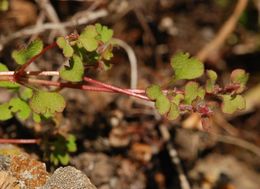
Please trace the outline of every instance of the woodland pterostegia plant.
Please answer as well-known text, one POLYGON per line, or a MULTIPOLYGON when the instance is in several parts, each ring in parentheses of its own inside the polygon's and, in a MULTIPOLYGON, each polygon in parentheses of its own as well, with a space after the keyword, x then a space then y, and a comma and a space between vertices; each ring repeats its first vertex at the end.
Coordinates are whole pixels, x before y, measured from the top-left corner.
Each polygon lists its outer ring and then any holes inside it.
MULTIPOLYGON (((171 66, 173 70, 173 76, 171 84, 180 80, 185 80, 187 81, 183 88, 178 89, 170 86, 162 89, 159 85, 151 85, 146 90, 132 89, 124 89, 95 80, 86 76, 85 71, 90 68, 97 68, 97 70, 106 70, 111 68, 110 60, 113 56, 112 51, 114 46, 116 45, 112 37, 114 32, 107 27, 100 24, 95 25, 89 25, 79 34, 73 34, 66 36, 58 37, 54 43, 45 47, 40 39, 31 42, 27 47, 20 50, 16 50, 12 52, 12 57, 18 65, 17 71, 9 71, 5 64, 0 64, 0 86, 10 90, 13 98, 6 102, 0 104, 0 120, 2 121, 10 119, 14 116, 21 120, 33 119, 36 122, 41 122, 42 119, 52 119, 58 113, 62 113, 66 105, 66 101, 59 92, 63 88, 71 88, 90 91, 119 93, 150 101, 154 101, 156 108, 161 115, 165 116, 170 120, 177 119, 181 113, 192 112, 196 112, 200 113, 202 117, 209 117, 212 112, 212 107, 208 106, 208 101, 216 98, 218 102, 221 101, 221 108, 224 113, 232 113, 245 107, 245 101, 241 94, 245 89, 245 86, 248 79, 248 75, 245 71, 240 69, 235 70, 231 73, 229 85, 221 87, 217 84, 217 73, 212 70, 204 70, 204 64, 195 58, 189 57, 189 53, 177 53, 171 60, 171 66), (58 46, 70 65, 65 65, 58 71, 26 71, 28 66, 48 50, 58 46), (205 75, 207 77, 206 82, 202 85, 195 80, 205 75), (49 76, 59 76, 59 81, 52 81, 49 76), (51 85, 58 88, 55 90, 50 90, 51 85)), ((65 164, 69 161, 66 154, 58 158, 57 154, 61 154, 60 150, 75 151, 75 139, 68 135, 65 139, 58 139, 56 143, 54 142, 56 156, 51 156, 53 162, 57 163, 57 159, 65 164), (70 147, 61 149, 57 147, 65 140, 70 144, 70 147)))

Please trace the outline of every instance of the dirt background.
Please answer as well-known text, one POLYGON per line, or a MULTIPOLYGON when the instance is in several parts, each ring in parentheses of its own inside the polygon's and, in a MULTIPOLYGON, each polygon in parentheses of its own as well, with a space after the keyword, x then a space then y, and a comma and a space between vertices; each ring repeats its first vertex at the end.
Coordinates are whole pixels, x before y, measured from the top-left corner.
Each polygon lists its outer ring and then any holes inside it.
MULTIPOLYGON (((251 74, 245 95, 248 105, 245 111, 232 115, 223 115, 217 108, 213 116, 209 131, 203 131, 197 115, 185 115, 176 121, 170 122, 160 117, 149 104, 123 95, 89 92, 68 89, 61 91, 67 100, 67 106, 64 112, 56 118, 60 131, 73 133, 77 138, 78 151, 72 155, 71 164, 86 173, 94 184, 101 189, 254 189, 260 189, 260 131, 259 127, 260 121, 260 88, 259 84, 260 78, 260 53, 259 49, 260 41, 260 0, 249 1, 232 32, 225 39, 222 45, 205 58, 205 67, 218 71, 220 83, 227 83, 229 72, 235 68, 242 68, 251 74), (170 136, 169 141, 165 141, 163 134, 165 130, 170 136)), ((172 74, 169 63, 172 55, 178 51, 185 51, 195 56, 218 35, 221 29, 232 14, 239 1, 231 0, 92 0, 85 1, 49 0, 29 1, 25 0, 11 0, 9 10, 0 13, 0 62, 6 63, 11 70, 16 68, 11 56, 12 50, 22 47, 39 36, 47 46, 58 36, 80 31, 88 24, 99 22, 110 27, 114 30, 114 37, 121 39, 130 46, 125 49, 119 47, 114 50, 113 68, 107 72, 88 71, 88 75, 93 78, 125 88, 129 88, 131 80, 129 58, 126 49, 134 51, 137 59, 138 73, 137 88, 145 89, 150 83, 167 84, 172 74)), ((0 138, 35 138, 48 127, 54 127, 54 122, 48 122, 34 125, 31 121, 22 124, 19 120, 14 119, 4 122, 0 122, 0 138)), ((65 60, 58 49, 53 49, 40 58, 32 68, 42 70, 57 70, 65 60)), ((47 162, 49 171, 54 169, 44 157, 44 152, 36 145, 22 145, 23 149, 33 156, 47 162)), ((4 102, 10 95, 1 88, 0 93, 0 102, 4 102)))

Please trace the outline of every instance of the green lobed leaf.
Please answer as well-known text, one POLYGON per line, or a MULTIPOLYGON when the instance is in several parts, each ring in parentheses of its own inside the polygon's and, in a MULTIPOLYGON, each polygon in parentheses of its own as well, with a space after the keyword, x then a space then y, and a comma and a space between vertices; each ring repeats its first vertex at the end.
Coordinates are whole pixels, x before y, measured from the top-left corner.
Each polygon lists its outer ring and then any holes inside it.
POLYGON ((38 114, 33 112, 33 116, 32 117, 34 122, 39 123, 41 122, 41 116, 38 114))
POLYGON ((13 51, 12 56, 12 57, 16 62, 17 64, 22 65, 26 63, 29 60, 40 53, 42 51, 43 47, 43 42, 41 40, 37 39, 36 39, 29 44, 27 48, 22 49, 18 51, 17 50, 13 51))
POLYGON ((70 159, 70 157, 68 153, 59 153, 58 155, 57 153, 57 158, 62 165, 67 165, 69 163, 70 159))
POLYGON ((63 37, 58 37, 56 41, 58 46, 59 46, 59 49, 60 47, 63 51, 64 56, 68 58, 71 57, 72 57, 72 56, 74 52, 73 48, 71 46, 67 40, 63 37))
POLYGON ((95 38, 99 35, 98 34, 95 27, 96 26, 90 25, 88 26, 87 26, 81 34, 80 33, 79 40, 80 42, 87 51, 91 52, 97 49, 98 45, 98 40, 95 38))
POLYGON ((56 167, 59 163, 59 160, 58 159, 54 153, 51 153, 50 156, 50 160, 56 167))
POLYGON ((233 97, 230 95, 222 95, 222 111, 225 113, 231 114, 235 112, 236 111, 244 109, 246 105, 245 99, 240 95, 235 95, 237 96, 233 97))
POLYGON ((198 94, 199 90, 199 84, 196 82, 191 81, 189 82, 185 85, 185 93, 184 100, 186 104, 190 104, 198 97, 199 93, 198 94))
POLYGON ((178 105, 174 104, 176 103, 171 103, 169 113, 168 111, 167 118, 170 120, 174 120, 178 118, 180 114, 179 110, 178 105))
POLYGON ((62 79, 73 82, 77 82, 82 81, 84 74, 84 66, 81 60, 78 55, 73 55, 72 59, 70 61, 70 65, 69 67, 65 67, 65 65, 60 71, 60 75, 62 79))
POLYGON ((203 87, 199 87, 197 93, 199 94, 197 95, 200 99, 204 99, 206 92, 204 88, 203 87))
POLYGON ((0 120, 3 121, 10 119, 13 117, 11 110, 9 108, 9 103, 3 103, 5 104, 1 104, 0 107, 0 120))
POLYGON ((184 95, 182 94, 176 94, 173 98, 171 102, 177 105, 179 105, 182 100, 184 99, 184 95))
POLYGON ((173 69, 175 76, 174 74, 174 78, 175 80, 186 79, 194 79, 199 77, 203 74, 204 70, 204 64, 200 61, 193 57, 189 58, 189 54, 187 53, 181 53, 183 52, 175 54, 171 60, 171 65, 173 69))
POLYGON ((54 92, 38 91, 34 91, 34 93, 30 101, 30 106, 35 113, 40 114, 47 117, 52 116, 54 113, 63 111, 65 107, 65 101, 63 97, 63 96, 58 93, 54 92))
POLYGON ((66 145, 68 152, 76 152, 77 151, 76 138, 75 136, 70 134, 66 139, 66 145))
MULTIPOLYGON (((20 85, 18 83, 6 81, 0 81, 0 87, 11 89, 18 88, 20 85)), ((6 65, 5 65, 1 63, 0 64, 0 72, 3 71, 9 71, 6 65)))
POLYGON ((217 78, 217 73, 215 71, 211 70, 206 70, 206 74, 208 78, 206 82, 206 90, 209 94, 210 93, 214 92, 215 85, 217 78))
POLYGON ((163 95, 162 91, 159 85, 156 85, 154 84, 152 85, 147 88, 146 89, 146 95, 147 95, 149 99, 154 100, 156 100, 159 96, 163 95))
POLYGON ((31 114, 31 110, 28 104, 24 101, 19 98, 13 98, 9 103, 10 110, 14 113, 16 113, 17 117, 21 120, 27 120, 25 119, 29 118, 30 114, 31 114))
POLYGON ((27 87, 24 88, 19 91, 20 92, 20 96, 22 100, 26 101, 31 98, 33 94, 33 90, 27 87))
POLYGON ((113 30, 108 28, 107 26, 102 26, 102 25, 98 23, 98 24, 95 25, 96 29, 97 32, 99 33, 101 41, 105 43, 106 43, 111 40, 111 39, 113 35, 113 30))
POLYGON ((249 74, 244 71, 246 70, 240 69, 236 69, 232 71, 230 78, 232 83, 239 84, 240 84, 240 88, 235 92, 240 93, 244 91, 244 90, 249 77, 249 74))
POLYGON ((158 112, 162 115, 168 112, 170 108, 170 102, 168 98, 164 95, 161 95, 157 97, 155 102, 155 106, 158 112))

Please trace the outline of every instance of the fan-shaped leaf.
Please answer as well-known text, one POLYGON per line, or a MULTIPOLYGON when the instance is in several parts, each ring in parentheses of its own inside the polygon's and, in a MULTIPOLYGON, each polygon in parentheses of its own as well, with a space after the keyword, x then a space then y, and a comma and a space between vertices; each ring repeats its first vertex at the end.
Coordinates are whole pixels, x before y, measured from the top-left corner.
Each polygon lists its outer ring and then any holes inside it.
POLYGON ((152 100, 156 100, 159 96, 163 95, 163 94, 159 85, 153 85, 149 86, 146 90, 146 94, 148 97, 149 98, 152 100))
POLYGON ((66 145, 68 152, 73 152, 77 151, 76 138, 75 136, 70 134, 66 139, 66 145))
POLYGON ((234 97, 233 97, 230 95, 222 95, 222 101, 223 99, 222 106, 222 111, 225 113, 231 114, 235 112, 236 111, 244 109, 246 105, 245 100, 241 95, 237 95, 234 97))
POLYGON ((26 87, 21 90, 20 91, 20 96, 22 100, 26 101, 31 98, 33 94, 33 90, 27 87, 26 87))
POLYGON ((232 83, 239 84, 240 84, 240 88, 235 92, 240 93, 244 91, 244 90, 249 77, 249 74, 244 71, 246 70, 241 69, 237 69, 233 71, 232 72, 230 78, 232 83))
POLYGON ((1 104, 0 107, 0 120, 3 121, 10 119, 13 117, 11 110, 9 108, 9 103, 3 103, 5 104, 1 104))
POLYGON ((40 123, 41 121, 41 116, 38 114, 34 112, 33 111, 33 116, 32 116, 34 121, 37 123, 40 123))
POLYGON ((162 115, 168 112, 170 108, 170 103, 169 99, 165 96, 163 95, 159 95, 161 96, 158 96, 155 102, 155 106, 159 113, 162 115))
POLYGON ((17 117, 22 120, 23 120, 27 119, 30 115, 31 114, 31 110, 28 104, 24 101, 19 98, 14 98, 9 102, 10 110, 14 113, 16 113, 17 117))
POLYGON ((173 98, 171 102, 177 105, 179 105, 182 100, 184 99, 184 95, 182 94, 176 94, 173 98))
POLYGON ((41 40, 37 39, 29 44, 27 48, 22 49, 18 51, 17 50, 13 51, 12 56, 12 57, 16 62, 18 64, 22 65, 24 64, 33 57, 37 55, 42 51, 43 47, 43 42, 41 40))
POLYGON ((68 81, 77 82, 82 81, 82 80, 84 73, 84 68, 83 64, 81 60, 77 55, 73 55, 72 59, 70 61, 70 66, 68 67, 64 67, 60 70, 60 74, 61 78, 68 81))
POLYGON ((167 118, 170 120, 174 120, 178 118, 180 113, 179 114, 179 109, 177 105, 175 103, 171 103, 169 113, 168 111, 167 118))
POLYGON ((65 101, 63 97, 58 93, 54 92, 38 91, 34 91, 34 93, 30 101, 30 106, 35 113, 44 115, 44 116, 48 117, 51 115, 52 115, 57 112, 61 112, 64 110, 65 106, 65 101))
POLYGON ((208 78, 206 82, 206 90, 208 93, 212 93, 214 90, 215 85, 217 78, 217 73, 215 71, 211 70, 207 70, 206 73, 206 74, 208 78))
POLYGON ((188 82, 185 86, 185 95, 184 100, 186 104, 191 104, 193 101, 194 100, 198 97, 198 93, 199 85, 197 82, 190 81, 192 82, 188 82))
POLYGON ((113 30, 108 28, 107 26, 102 26, 102 25, 98 23, 98 24, 95 25, 96 29, 97 32, 99 33, 101 41, 105 43, 109 41, 109 39, 110 41, 113 35, 113 30))
POLYGON ((99 35, 98 34, 96 30, 95 26, 91 25, 87 26, 81 34, 80 33, 79 40, 85 49, 90 52, 96 50, 98 46, 98 40, 95 38, 99 35))
POLYGON ((174 78, 175 80, 186 79, 194 79, 199 77, 203 74, 204 70, 204 66, 203 63, 196 59, 191 57, 190 59, 188 53, 177 53, 171 60, 171 65, 174 71, 174 78))
MULTIPOLYGON (((4 81, 0 81, 0 87, 9 88, 9 89, 18 88, 19 86, 20 85, 14 82, 4 81)), ((0 72, 3 71, 9 71, 7 67, 5 67, 7 66, 1 63, 0 64, 0 72)))
POLYGON ((72 56, 74 52, 73 48, 72 48, 67 40, 63 37, 58 37, 56 41, 58 46, 59 46, 63 51, 64 56, 68 58, 72 56))

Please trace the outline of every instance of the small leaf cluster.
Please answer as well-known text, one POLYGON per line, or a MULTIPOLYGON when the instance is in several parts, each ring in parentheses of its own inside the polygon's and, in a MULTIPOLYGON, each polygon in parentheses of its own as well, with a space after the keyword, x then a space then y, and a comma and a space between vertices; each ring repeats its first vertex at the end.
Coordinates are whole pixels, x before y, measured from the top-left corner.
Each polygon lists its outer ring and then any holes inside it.
POLYGON ((153 84, 146 89, 146 93, 149 98, 155 102, 155 106, 159 114, 166 116, 169 120, 173 120, 178 118, 181 113, 192 112, 196 112, 200 113, 204 117, 208 117, 212 112, 211 107, 207 106, 206 96, 214 96, 220 99, 222 102, 221 108, 224 113, 228 113, 230 114, 236 111, 241 110, 245 108, 245 100, 240 94, 245 90, 247 81, 249 76, 250 75, 241 69, 237 69, 232 72, 230 78, 230 83, 222 88, 217 84, 217 79, 218 77, 216 72, 212 70, 205 70, 203 63, 195 58, 189 56, 189 54, 180 52, 175 55, 171 60, 171 65, 174 74, 172 80, 174 82, 181 80, 185 80, 187 81, 185 85, 182 90, 178 90, 169 88, 163 89, 158 85, 153 84), (207 79, 204 85, 201 85, 195 80, 203 76, 201 75, 206 75, 207 79))
MULTIPOLYGON (((50 92, 38 89, 32 89, 18 84, 18 83, 7 81, 0 81, 0 86, 5 88, 10 89, 13 94, 13 98, 12 98, 7 102, 0 104, 0 121, 4 121, 10 119, 15 115, 19 120, 23 121, 27 119, 32 118, 36 122, 40 122, 42 117, 46 118, 53 117, 55 113, 62 112, 65 107, 65 101, 63 97, 58 93, 54 92, 50 92)), ((8 71, 7 67, 3 64, 0 63, 0 71, 8 71)))
POLYGON ((94 66, 104 70, 108 70, 111 66, 108 61, 113 57, 112 51, 113 47, 113 42, 112 38, 113 34, 113 30, 112 30, 107 27, 100 24, 96 24, 94 25, 88 25, 82 32, 78 37, 68 38, 62 37, 56 38, 57 45, 61 48, 64 55, 69 61, 69 66, 64 66, 60 71, 60 75, 63 80, 74 82, 78 82, 82 81, 84 74, 84 70, 85 66, 94 66))
POLYGON ((70 156, 69 153, 75 152, 77 151, 76 138, 74 135, 70 134, 69 135, 65 137, 61 135, 59 135, 55 137, 55 141, 49 144, 50 146, 51 151, 50 154, 50 160, 53 164, 57 166, 59 164, 66 165, 68 164, 70 160, 70 156))

